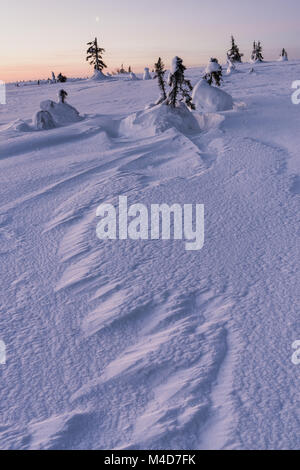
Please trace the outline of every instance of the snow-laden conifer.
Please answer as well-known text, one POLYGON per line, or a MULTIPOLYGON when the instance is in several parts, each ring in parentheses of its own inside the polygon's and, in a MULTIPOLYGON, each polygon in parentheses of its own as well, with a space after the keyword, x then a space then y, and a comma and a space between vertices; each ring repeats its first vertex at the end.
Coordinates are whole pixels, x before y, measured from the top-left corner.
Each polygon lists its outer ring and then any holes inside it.
POLYGON ((191 91, 192 93, 193 88, 190 81, 185 78, 185 72, 186 68, 183 64, 183 60, 176 56, 173 60, 170 74, 169 79, 169 85, 171 88, 167 96, 166 104, 167 104, 175 108, 178 101, 184 102, 190 109, 194 110, 196 108, 192 102, 191 91))
POLYGON ((156 104, 160 104, 164 102, 167 98, 166 88, 165 77, 166 70, 161 58, 159 57, 158 61, 155 65, 155 73, 154 78, 157 78, 160 90, 161 95, 156 104))

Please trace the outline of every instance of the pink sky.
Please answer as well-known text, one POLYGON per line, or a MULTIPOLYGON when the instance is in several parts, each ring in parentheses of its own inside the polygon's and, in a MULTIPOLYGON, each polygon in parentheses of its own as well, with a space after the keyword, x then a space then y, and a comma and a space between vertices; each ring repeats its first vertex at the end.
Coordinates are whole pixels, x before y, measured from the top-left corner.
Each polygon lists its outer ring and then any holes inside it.
POLYGON ((230 35, 234 34, 246 60, 248 60, 254 38, 262 41, 266 60, 274 60, 283 46, 287 49, 291 58, 300 58, 299 24, 300 4, 297 0, 246 0, 242 2, 238 0, 216 0, 212 2, 165 0, 110 0, 68 0, 60 1, 56 0, 46 3, 39 0, 10 0, 1 13, 0 22, 0 43, 7 45, 1 48, 0 57, 0 79, 6 81, 46 78, 50 76, 52 71, 70 76, 87 76, 92 74, 91 68, 85 61, 86 43, 97 36, 106 49, 105 59, 110 71, 123 64, 127 66, 131 65, 136 72, 142 71, 145 66, 151 67, 158 56, 162 56, 167 66, 174 55, 182 56, 186 65, 191 66, 202 65, 212 56, 216 56, 223 62, 230 43, 230 35))

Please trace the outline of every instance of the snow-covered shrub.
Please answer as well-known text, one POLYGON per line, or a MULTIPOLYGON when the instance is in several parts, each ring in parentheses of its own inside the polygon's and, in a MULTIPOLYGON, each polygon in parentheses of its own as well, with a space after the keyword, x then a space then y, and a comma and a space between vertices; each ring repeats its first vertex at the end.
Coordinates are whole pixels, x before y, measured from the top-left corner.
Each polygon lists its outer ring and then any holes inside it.
POLYGON ((59 95, 59 102, 64 103, 65 103, 66 98, 68 95, 68 94, 65 90, 61 89, 63 90, 60 90, 59 95))
POLYGON ((48 111, 38 111, 34 118, 34 127, 38 130, 47 130, 54 129, 56 126, 54 121, 51 115, 48 111))
POLYGON ((262 53, 262 48, 261 43, 259 40, 257 44, 254 40, 253 47, 253 49, 251 57, 251 61, 252 63, 256 63, 263 62, 264 59, 262 53))
POLYGON ((288 56, 287 51, 283 48, 281 53, 280 54, 278 61, 285 62, 283 61, 288 61, 288 56))
POLYGON ((67 77, 63 75, 60 73, 59 74, 57 77, 57 82, 62 83, 68 82, 67 81, 67 77))
POLYGON ((201 79, 194 88, 192 98, 197 110, 200 110, 208 112, 217 112, 231 110, 233 109, 233 98, 229 94, 222 90, 213 86, 210 86, 205 79, 201 79))
POLYGON ((221 86, 222 76, 222 68, 218 62, 219 61, 215 58, 211 58, 209 63, 205 71, 205 75, 204 77, 208 84, 211 85, 214 83, 218 86, 221 86))
POLYGON ((151 80, 152 78, 150 73, 149 68, 146 67, 144 70, 143 80, 151 80))

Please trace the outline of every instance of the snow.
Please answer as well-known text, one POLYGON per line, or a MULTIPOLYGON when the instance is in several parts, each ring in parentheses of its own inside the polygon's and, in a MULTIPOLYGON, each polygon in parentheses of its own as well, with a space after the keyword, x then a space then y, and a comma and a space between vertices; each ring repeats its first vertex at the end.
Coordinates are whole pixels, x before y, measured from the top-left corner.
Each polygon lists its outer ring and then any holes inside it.
POLYGON ((47 100, 40 103, 40 107, 43 112, 49 113, 54 123, 58 126, 62 126, 77 122, 78 122, 82 119, 80 116, 78 111, 73 107, 67 103, 63 103, 61 102, 57 103, 50 100, 47 100))
POLYGON ((176 55, 172 60, 170 71, 170 74, 172 74, 176 73, 177 69, 178 58, 176 55))
POLYGON ((145 68, 144 71, 143 80, 151 80, 152 78, 150 73, 149 68, 145 68))
POLYGON ((55 128, 56 126, 51 114, 47 111, 39 111, 34 118, 33 123, 34 121, 34 127, 38 130, 49 130, 55 128))
POLYGON ((109 79, 109 77, 105 75, 102 71, 98 70, 95 69, 94 74, 92 78, 92 80, 97 81, 101 81, 109 79))
POLYGON ((130 75, 130 79, 134 81, 135 81, 139 80, 135 73, 131 72, 130 75))
POLYGON ((227 66, 228 66, 227 69, 226 74, 229 75, 233 74, 234 73, 239 73, 239 71, 236 64, 238 63, 234 63, 229 60, 228 59, 227 66))
MULTIPOLYGON (((298 302, 299 282, 299 186, 300 108, 291 102, 292 84, 300 75, 300 61, 277 62, 257 64, 258 73, 249 74, 249 64, 239 65, 239 73, 224 77, 223 89, 236 103, 230 112, 177 109, 169 110, 164 104, 144 110, 147 103, 155 102, 158 90, 156 81, 121 79, 67 81, 68 101, 85 117, 55 103, 60 84, 7 86, 7 105, 0 106, 0 267, 1 271, 0 320, 0 340, 6 345, 6 364, 0 364, 0 449, 299 449, 299 371, 292 361, 293 345, 300 337, 298 302), (127 196, 130 204, 205 204, 205 246, 200 252, 186 252, 182 241, 99 241, 96 235, 96 208, 103 203, 117 204, 120 195, 127 196), (35 131, 31 121, 41 104, 57 118, 55 129, 35 131)), ((203 68, 187 69, 187 77, 195 85, 204 72, 203 68)), ((194 95, 202 99, 203 90, 208 88, 198 83, 194 95)))
POLYGON ((192 100, 195 105, 197 110, 202 110, 208 112, 216 112, 232 110, 233 108, 233 99, 229 94, 222 90, 216 87, 209 85, 205 79, 201 79, 195 86, 193 91, 192 100))
POLYGON ((212 61, 211 60, 205 70, 206 74, 210 74, 215 72, 219 72, 223 69, 222 68, 217 62, 212 61))
POLYGON ((120 127, 120 133, 127 136, 132 135, 140 135, 144 137, 155 136, 163 133, 171 129, 175 129, 183 133, 188 133, 190 132, 199 133, 199 125, 196 119, 184 104, 181 104, 178 108, 174 109, 164 104, 162 104, 155 106, 150 106, 150 108, 130 115, 121 122, 120 127))

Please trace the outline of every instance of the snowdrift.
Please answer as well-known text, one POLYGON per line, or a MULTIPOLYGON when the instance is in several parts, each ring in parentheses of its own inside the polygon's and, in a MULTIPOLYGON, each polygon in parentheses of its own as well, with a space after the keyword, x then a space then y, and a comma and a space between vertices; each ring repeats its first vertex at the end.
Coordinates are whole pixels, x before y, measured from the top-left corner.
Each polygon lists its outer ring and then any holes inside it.
POLYGON ((49 129, 56 127, 63 126, 78 122, 83 119, 75 108, 70 105, 66 103, 57 103, 50 100, 45 101, 41 102, 40 106, 43 113, 43 118, 40 111, 35 117, 34 123, 38 124, 43 122, 43 120, 46 121, 46 127, 40 127, 38 128, 49 129))
POLYGON ((146 137, 158 135, 172 128, 174 128, 183 133, 199 132, 200 128, 196 119, 183 103, 175 109, 164 104, 158 105, 157 106, 153 105, 148 109, 132 114, 122 121, 120 125, 120 133, 126 135, 142 134, 146 137))
POLYGON ((288 57, 284 56, 280 56, 278 59, 278 62, 288 62, 288 57))
POLYGON ((226 71, 226 75, 228 76, 233 74, 240 73, 240 72, 237 68, 237 66, 233 63, 228 63, 228 66, 226 71))
POLYGON ((233 109, 233 101, 232 96, 220 89, 209 85, 206 80, 203 79, 198 82, 193 91, 192 100, 195 105, 197 110, 202 110, 208 112, 217 112, 231 110, 233 109))
POLYGON ((131 72, 130 75, 130 79, 133 81, 137 81, 140 79, 134 74, 136 73, 131 72))
POLYGON ((107 76, 102 73, 104 72, 97 70, 96 69, 92 78, 92 80, 99 81, 101 81, 109 79, 110 77, 107 76))

